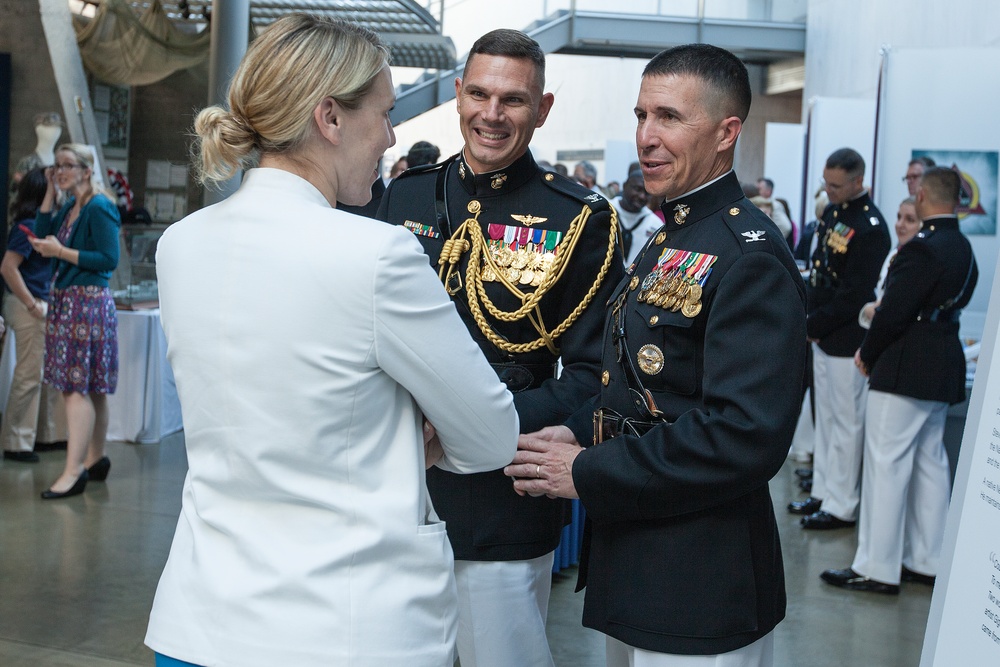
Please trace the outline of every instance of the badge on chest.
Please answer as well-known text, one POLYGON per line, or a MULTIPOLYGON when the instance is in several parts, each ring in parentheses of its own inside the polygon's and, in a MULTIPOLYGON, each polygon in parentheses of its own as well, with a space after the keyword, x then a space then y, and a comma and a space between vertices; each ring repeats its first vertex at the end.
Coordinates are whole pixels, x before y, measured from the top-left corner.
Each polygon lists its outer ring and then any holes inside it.
POLYGON ((694 318, 701 312, 703 289, 718 256, 670 248, 665 248, 662 252, 651 272, 643 279, 637 298, 640 302, 649 304, 675 312, 680 310, 685 317, 694 318))
POLYGON ((502 272, 508 282, 528 286, 538 287, 542 283, 555 260, 563 234, 558 231, 498 224, 489 224, 487 230, 489 237, 484 253, 489 253, 489 257, 493 261, 484 261, 481 271, 481 279, 486 282, 495 282, 501 279, 497 272, 502 272))
POLYGON ((827 246, 835 253, 840 254, 846 253, 849 244, 855 233, 854 229, 843 223, 837 222, 833 229, 829 231, 826 241, 827 246))

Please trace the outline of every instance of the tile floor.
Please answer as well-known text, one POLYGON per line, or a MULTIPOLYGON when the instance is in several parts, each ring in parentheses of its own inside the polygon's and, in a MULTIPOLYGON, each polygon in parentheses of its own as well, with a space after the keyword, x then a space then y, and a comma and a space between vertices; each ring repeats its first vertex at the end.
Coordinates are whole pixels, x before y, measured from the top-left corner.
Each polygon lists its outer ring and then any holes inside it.
MULTIPOLYGON (((58 474, 64 455, 60 452, 43 453, 40 465, 0 462, 0 664, 4 667, 121 667, 153 664, 152 653, 142 644, 151 599, 170 543, 179 508, 180 490, 186 468, 182 434, 175 434, 158 445, 109 444, 113 467, 107 483, 90 485, 84 495, 62 501, 43 502, 37 497, 58 474)), ((787 619, 776 630, 776 667, 917 667, 930 600, 930 588, 905 583, 900 597, 886 597, 840 590, 825 584, 817 577, 823 569, 850 565, 855 545, 853 530, 819 533, 802 531, 784 508, 788 500, 801 498, 795 489, 791 463, 787 463, 771 485, 782 533, 789 600, 787 619)), ((595 667, 603 665, 604 637, 580 626, 582 594, 574 594, 575 568, 555 576, 549 623, 551 644, 557 667, 595 667)))

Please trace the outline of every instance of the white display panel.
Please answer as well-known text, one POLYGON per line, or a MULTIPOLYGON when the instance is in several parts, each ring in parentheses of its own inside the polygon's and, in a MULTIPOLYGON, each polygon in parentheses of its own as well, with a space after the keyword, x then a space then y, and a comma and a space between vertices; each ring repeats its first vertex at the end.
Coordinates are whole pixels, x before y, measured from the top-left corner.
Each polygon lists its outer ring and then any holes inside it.
POLYGON ((801 229, 801 225, 813 219, 813 207, 811 193, 807 198, 804 219, 802 215, 802 192, 805 144, 805 127, 800 124, 778 123, 766 123, 764 175, 775 182, 774 197, 786 199, 791 210, 791 218, 801 229))
POLYGON ((818 97, 809 102, 808 140, 807 187, 806 199, 810 200, 815 192, 823 183, 823 169, 830 154, 839 148, 852 148, 862 156, 866 164, 865 185, 870 185, 874 150, 876 107, 875 100, 818 97))

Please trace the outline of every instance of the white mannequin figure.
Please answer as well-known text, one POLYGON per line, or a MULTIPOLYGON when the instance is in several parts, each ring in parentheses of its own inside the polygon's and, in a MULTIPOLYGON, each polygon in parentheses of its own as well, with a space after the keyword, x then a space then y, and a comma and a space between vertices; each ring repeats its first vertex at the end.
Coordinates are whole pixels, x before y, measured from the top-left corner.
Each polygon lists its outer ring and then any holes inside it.
POLYGON ((14 167, 9 184, 8 201, 12 200, 17 190, 18 185, 25 174, 35 168, 53 166, 55 161, 54 149, 63 131, 63 123, 60 114, 56 112, 44 112, 36 115, 34 119, 34 123, 37 140, 35 150, 21 158, 14 167))
POLYGON ((62 133, 62 129, 61 122, 57 114, 42 114, 42 119, 46 122, 39 123, 36 118, 35 132, 37 139, 35 153, 42 162, 44 166, 50 166, 54 164, 54 149, 62 133), (55 123, 51 123, 54 118, 55 123))

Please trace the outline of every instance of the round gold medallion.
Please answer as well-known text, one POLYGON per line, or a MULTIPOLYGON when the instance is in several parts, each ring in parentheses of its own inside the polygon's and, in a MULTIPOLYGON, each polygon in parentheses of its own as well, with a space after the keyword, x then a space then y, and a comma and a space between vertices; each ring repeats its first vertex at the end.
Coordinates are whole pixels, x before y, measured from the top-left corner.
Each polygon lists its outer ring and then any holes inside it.
POLYGON ((470 213, 475 214, 480 212, 481 208, 481 204, 476 200, 472 200, 467 204, 467 209, 470 213))
POLYGON ((602 374, 601 380, 603 385, 608 386, 610 379, 610 375, 609 371, 605 370, 604 370, 602 374))
POLYGON ((688 300, 693 301, 700 301, 703 293, 703 289, 699 284, 695 283, 696 284, 691 284, 687 296, 688 300))
POLYGON ((691 302, 685 303, 682 309, 682 314, 689 318, 694 318, 701 312, 702 308, 702 303, 699 301, 695 302, 691 302))
POLYGON ((549 182, 553 181, 555 177, 552 173, 546 173, 544 177, 545 180, 549 182))
POLYGON ((656 375, 663 369, 664 363, 664 356, 662 350, 653 344, 648 344, 641 347, 637 353, 638 365, 643 372, 649 375, 656 375))
POLYGON ((740 209, 737 207, 733 207, 729 210, 729 214, 732 216, 736 216, 740 213, 740 209))
POLYGON ((662 232, 658 233, 653 242, 657 245, 662 244, 666 238, 666 236, 665 232, 662 232))
POLYGON ((639 279, 637 276, 633 276, 629 284, 629 287, 630 291, 634 291, 639 284, 639 279))

